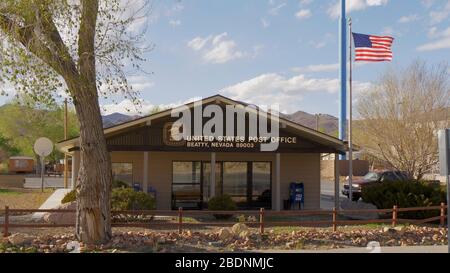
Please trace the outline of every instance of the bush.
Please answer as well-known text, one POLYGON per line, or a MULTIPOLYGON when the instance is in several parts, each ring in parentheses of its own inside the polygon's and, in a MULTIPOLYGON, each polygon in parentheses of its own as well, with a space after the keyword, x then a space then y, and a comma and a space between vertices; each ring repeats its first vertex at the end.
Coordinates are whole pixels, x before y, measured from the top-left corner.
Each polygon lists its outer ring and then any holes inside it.
POLYGON ((74 202, 75 202, 77 198, 76 197, 76 190, 73 190, 71 191, 65 195, 61 202, 63 204, 74 202))
MULTIPOLYGON (((155 209, 155 199, 147 193, 141 192, 136 192, 130 188, 116 188, 112 190, 111 201, 111 210, 150 210, 155 209)), ((76 190, 73 190, 65 195, 62 201, 63 204, 72 202, 76 201, 76 190)))
POLYGON ((116 211, 121 210, 150 210, 155 209, 155 199, 147 193, 143 192, 137 192, 130 188, 117 188, 113 189, 111 199, 111 209, 116 211))
MULTIPOLYGON (((375 183, 362 189, 362 198, 364 202, 373 204, 379 209, 391 209, 395 205, 401 208, 438 206, 446 200, 445 192, 439 187, 418 181, 399 181, 395 182, 389 182, 375 183)), ((434 217, 439 215, 439 211, 414 211, 412 212, 405 212, 399 213, 399 218, 414 219, 421 219, 434 217)))
POLYGON ((125 182, 118 180, 114 180, 112 186, 113 190, 115 188, 130 188, 130 185, 129 185, 125 182))
MULTIPOLYGON (((221 195, 223 196, 219 196, 211 198, 208 203, 208 209, 214 211, 232 211, 237 210, 237 206, 236 204, 229 195, 221 195)), ((232 215, 227 215, 218 214, 214 215, 217 219, 228 219, 232 217, 232 215)))

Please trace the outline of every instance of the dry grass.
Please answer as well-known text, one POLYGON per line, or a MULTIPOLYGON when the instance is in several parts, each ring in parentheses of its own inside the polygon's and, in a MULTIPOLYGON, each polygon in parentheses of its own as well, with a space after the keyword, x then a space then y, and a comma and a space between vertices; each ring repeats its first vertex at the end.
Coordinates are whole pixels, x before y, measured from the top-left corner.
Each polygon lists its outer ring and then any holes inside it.
POLYGON ((0 215, 2 210, 7 206, 12 209, 38 209, 48 198, 53 192, 53 190, 47 189, 42 193, 41 190, 30 189, 16 188, 9 188, 5 187, 0 189, 0 215))

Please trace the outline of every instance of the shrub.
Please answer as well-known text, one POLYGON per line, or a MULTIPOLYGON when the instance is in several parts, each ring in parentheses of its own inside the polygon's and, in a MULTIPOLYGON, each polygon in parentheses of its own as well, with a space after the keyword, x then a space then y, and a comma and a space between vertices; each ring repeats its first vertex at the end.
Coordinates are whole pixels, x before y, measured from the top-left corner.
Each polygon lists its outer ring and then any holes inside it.
MULTIPOLYGON (((208 205, 208 209, 214 211, 232 211, 237 210, 237 206, 236 204, 229 195, 222 195, 220 196, 214 197, 209 200, 208 205)), ((218 214, 214 215, 217 219, 228 219, 232 217, 232 215, 227 215, 218 214)))
MULTIPOLYGON (((364 202, 374 204, 379 209, 390 209, 395 205, 401 208, 438 206, 446 200, 444 191, 439 187, 418 181, 404 181, 390 182, 386 181, 381 183, 376 183, 367 186, 362 189, 362 198, 364 202)), ((399 213, 399 217, 410 219, 419 219, 435 217, 439 215, 439 211, 414 211, 412 212, 405 212, 399 213)))
POLYGON ((129 185, 125 182, 118 180, 114 180, 112 186, 113 190, 115 188, 130 188, 130 185, 129 185))
MULTIPOLYGON (((111 210, 151 210, 155 208, 155 199, 147 193, 141 192, 137 192, 130 188, 116 188, 112 190, 111 201, 111 210)), ((77 200, 76 194, 76 190, 72 190, 71 192, 67 193, 64 197, 62 201, 63 204, 73 202, 77 200)))
POLYGON ((151 210, 155 208, 155 199, 147 193, 143 192, 137 192, 130 188, 117 188, 113 189, 111 199, 111 210, 151 210))
POLYGON ((77 197, 76 199, 76 190, 73 190, 71 191, 65 195, 61 202, 63 204, 70 203, 76 201, 77 197))

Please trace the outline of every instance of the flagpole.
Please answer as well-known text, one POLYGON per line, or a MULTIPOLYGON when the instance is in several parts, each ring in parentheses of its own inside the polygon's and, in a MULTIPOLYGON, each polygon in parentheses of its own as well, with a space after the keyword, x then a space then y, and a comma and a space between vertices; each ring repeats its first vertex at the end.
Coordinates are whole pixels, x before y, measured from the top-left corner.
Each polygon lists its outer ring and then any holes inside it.
MULTIPOLYGON (((346 0, 340 0, 340 4, 341 13, 339 25, 339 58, 340 66, 339 64, 340 82, 340 101, 339 134, 339 138, 344 142, 347 138, 347 100, 347 58, 346 56, 348 48, 347 47, 347 33, 346 4, 346 0)), ((347 156, 343 155, 339 158, 342 160, 345 160, 347 156)))
POLYGON ((349 146, 349 197, 352 202, 353 200, 353 153, 352 124, 352 116, 353 112, 352 105, 352 96, 353 98, 352 89, 352 65, 352 20, 350 16, 348 23, 349 23, 349 38, 350 36, 349 42, 349 46, 350 50, 349 55, 349 123, 348 127, 349 133, 348 132, 349 146))

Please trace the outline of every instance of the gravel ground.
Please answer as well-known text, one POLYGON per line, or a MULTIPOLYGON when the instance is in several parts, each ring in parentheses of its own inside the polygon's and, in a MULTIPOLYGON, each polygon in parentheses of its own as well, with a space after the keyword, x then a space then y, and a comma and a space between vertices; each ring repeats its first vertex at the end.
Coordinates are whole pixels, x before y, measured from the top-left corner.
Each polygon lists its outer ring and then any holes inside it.
MULTIPOLYGON (((240 223, 230 228, 207 228, 185 231, 181 234, 173 231, 136 228, 113 228, 113 237, 109 244, 96 246, 81 245, 81 252, 218 252, 241 252, 297 250, 325 250, 358 247, 366 247, 369 243, 374 241, 379 242, 382 247, 407 246, 422 246, 447 245, 446 229, 429 226, 406 226, 393 229, 388 227, 343 227, 338 232, 334 232, 330 229, 306 228, 278 228, 268 229, 264 235, 260 235, 257 229, 252 229, 240 223)), ((11 236, 0 244, 0 252, 67 252, 67 244, 75 240, 73 227, 45 229, 14 229, 11 236)))

